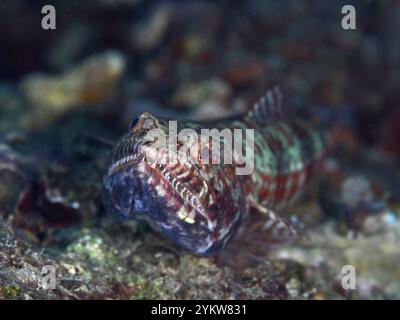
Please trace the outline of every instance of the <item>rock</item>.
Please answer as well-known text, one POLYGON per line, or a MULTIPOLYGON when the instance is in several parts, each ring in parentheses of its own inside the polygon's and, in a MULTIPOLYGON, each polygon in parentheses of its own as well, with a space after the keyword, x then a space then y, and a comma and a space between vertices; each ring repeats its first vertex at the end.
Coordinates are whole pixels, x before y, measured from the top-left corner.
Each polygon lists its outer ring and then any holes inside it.
POLYGON ((38 74, 29 75, 22 80, 21 88, 25 96, 33 108, 31 118, 31 126, 36 127, 43 125, 47 125, 67 112, 82 105, 103 102, 110 98, 116 87, 125 69, 125 60, 118 52, 107 52, 105 53, 96 55, 89 58, 58 76, 53 76, 38 74))
POLYGON ((24 159, 23 157, 8 146, 4 144, 0 144, 0 216, 13 213, 17 208, 25 193, 28 192, 30 182, 27 167, 28 159, 24 159))
POLYGON ((350 208, 354 208, 358 206, 362 203, 372 202, 373 198, 373 194, 370 183, 365 177, 359 176, 349 177, 344 181, 342 185, 341 196, 343 203, 350 208))
POLYGON ((228 83, 234 87, 240 87, 258 83, 266 79, 267 69, 266 65, 262 61, 258 60, 245 60, 232 65, 225 70, 224 74, 224 78, 228 83))
POLYGON ((229 98, 232 94, 232 90, 228 84, 222 80, 216 78, 210 80, 196 83, 192 82, 186 82, 181 85, 176 91, 172 97, 172 105, 178 106, 182 106, 188 108, 197 108, 203 103, 209 102, 226 106, 229 98))
POLYGON ((153 49, 160 45, 166 33, 171 22, 173 16, 171 8, 167 5, 158 5, 153 11, 150 17, 146 18, 148 19, 135 25, 132 32, 133 43, 133 47, 141 51, 148 51, 153 49))

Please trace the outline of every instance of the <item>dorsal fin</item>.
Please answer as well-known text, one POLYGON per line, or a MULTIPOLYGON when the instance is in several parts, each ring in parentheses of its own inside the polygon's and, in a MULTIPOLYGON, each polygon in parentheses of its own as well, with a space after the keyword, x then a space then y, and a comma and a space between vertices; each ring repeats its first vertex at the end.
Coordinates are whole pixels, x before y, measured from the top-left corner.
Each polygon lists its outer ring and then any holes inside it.
POLYGON ((247 114, 247 118, 248 117, 259 122, 274 118, 285 116, 287 112, 284 107, 283 102, 283 96, 280 88, 278 85, 274 85, 273 87, 266 91, 266 92, 253 106, 247 114))

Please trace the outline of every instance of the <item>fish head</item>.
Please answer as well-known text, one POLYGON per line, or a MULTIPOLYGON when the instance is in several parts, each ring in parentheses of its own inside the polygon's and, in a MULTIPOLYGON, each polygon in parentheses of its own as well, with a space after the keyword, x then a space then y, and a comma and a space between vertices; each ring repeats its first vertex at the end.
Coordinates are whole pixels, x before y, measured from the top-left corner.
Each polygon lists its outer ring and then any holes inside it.
POLYGON ((173 150, 180 150, 178 142, 169 140, 171 129, 167 120, 157 118, 148 113, 144 113, 133 120, 130 130, 119 140, 114 149, 108 172, 104 180, 102 197, 104 206, 108 214, 120 220, 131 219, 143 220, 175 242, 180 246, 195 254, 204 255, 210 254, 220 246, 225 234, 220 237, 218 231, 220 220, 218 202, 209 185, 209 177, 201 173, 202 166, 183 154, 178 153, 175 159, 168 157, 171 145, 177 147, 173 150))
POLYGON ((143 212, 147 210, 148 204, 141 193, 142 189, 142 184, 141 179, 145 178, 139 167, 143 167, 144 155, 141 150, 142 146, 147 143, 146 133, 157 125, 152 116, 146 114, 135 118, 132 122, 129 131, 120 138, 113 149, 112 154, 107 173, 104 179, 103 184, 102 200, 107 214, 113 218, 123 221, 129 218, 133 212, 143 212))

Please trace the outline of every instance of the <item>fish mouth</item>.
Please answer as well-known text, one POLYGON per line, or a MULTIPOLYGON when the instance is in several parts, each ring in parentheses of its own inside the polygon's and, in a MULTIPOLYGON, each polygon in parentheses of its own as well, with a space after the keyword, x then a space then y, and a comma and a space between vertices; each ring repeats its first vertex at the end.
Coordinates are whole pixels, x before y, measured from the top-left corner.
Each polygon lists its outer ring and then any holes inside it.
POLYGON ((144 157, 143 155, 139 153, 140 154, 134 154, 126 156, 122 158, 117 161, 113 162, 109 168, 108 172, 108 176, 122 170, 129 166, 138 164, 144 157))

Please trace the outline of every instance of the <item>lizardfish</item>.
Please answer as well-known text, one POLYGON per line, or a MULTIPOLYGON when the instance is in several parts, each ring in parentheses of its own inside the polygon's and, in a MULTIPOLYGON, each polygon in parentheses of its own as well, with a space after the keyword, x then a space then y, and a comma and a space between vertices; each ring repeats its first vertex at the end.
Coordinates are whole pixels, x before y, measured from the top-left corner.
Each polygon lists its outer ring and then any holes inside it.
POLYGON ((145 112, 133 120, 128 132, 120 139, 114 148, 108 171, 104 179, 103 202, 108 214, 121 220, 130 219, 144 220, 153 228, 161 232, 178 245, 195 254, 204 256, 219 253, 235 235, 250 233, 261 235, 267 235, 271 242, 295 238, 298 234, 297 229, 281 214, 284 207, 296 199, 316 172, 326 152, 326 135, 323 130, 302 119, 289 114, 284 106, 280 89, 276 86, 266 92, 247 113, 238 117, 207 122, 185 121, 177 121, 177 132, 189 129, 200 135, 203 128, 252 130, 253 134, 251 138, 246 137, 252 150, 247 145, 242 148, 243 154, 253 152, 254 168, 250 174, 237 174, 238 167, 243 167, 243 162, 239 163, 236 157, 230 164, 223 161, 216 164, 211 161, 204 161, 203 154, 214 150, 215 143, 210 142, 202 143, 200 139, 191 142, 192 155, 187 152, 180 152, 174 161, 162 161, 172 149, 179 150, 183 144, 180 140, 165 145, 159 143, 161 139, 148 134, 152 132, 162 132, 166 141, 171 141, 170 120, 156 117, 145 112), (253 213, 257 212, 262 218, 252 225, 248 223, 253 213))

